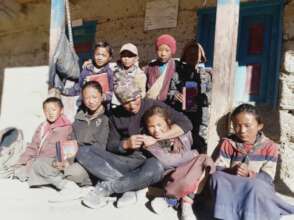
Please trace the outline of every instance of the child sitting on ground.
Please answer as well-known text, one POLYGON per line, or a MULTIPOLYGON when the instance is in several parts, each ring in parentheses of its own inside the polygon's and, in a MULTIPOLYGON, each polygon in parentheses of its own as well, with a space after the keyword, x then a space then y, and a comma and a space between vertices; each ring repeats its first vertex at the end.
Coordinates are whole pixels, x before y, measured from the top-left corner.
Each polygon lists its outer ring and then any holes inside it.
POLYGON ((217 171, 212 176, 210 180, 210 185, 213 197, 214 204, 213 217, 218 219, 233 220, 244 220, 261 219, 276 220, 281 218, 281 215, 294 214, 294 206, 286 203, 279 197, 275 194, 273 182, 275 176, 278 157, 278 145, 265 136, 262 132, 263 124, 260 116, 254 106, 249 104, 241 104, 232 112, 231 119, 233 124, 234 134, 226 138, 222 139, 219 145, 219 155, 216 161, 217 171))
POLYGON ((191 193, 194 198, 194 192, 201 190, 199 186, 204 178, 204 167, 209 166, 213 166, 212 160, 205 155, 199 155, 196 150, 191 150, 192 140, 191 131, 180 136, 165 140, 160 139, 170 132, 172 125, 166 110, 159 106, 155 106, 148 110, 144 115, 144 120, 146 127, 146 129, 149 135, 145 135, 143 147, 160 161, 168 173, 178 172, 177 170, 191 161, 197 165, 191 166, 191 172, 197 171, 198 175, 191 176, 188 171, 186 176, 181 176, 190 180, 186 182, 180 182, 181 186, 177 185, 180 179, 173 179, 173 181, 169 181, 165 188, 167 194, 172 191, 176 193, 172 195, 166 195, 167 198, 156 198, 150 203, 154 211, 159 214, 164 209, 169 207, 170 203, 177 203, 178 199, 182 199, 182 220, 195 219, 192 209, 193 197, 191 200, 191 193), (178 191, 177 188, 185 188, 185 189, 178 191), (199 162, 202 160, 203 158, 203 162, 199 162))
MULTIPOLYGON (((60 172, 59 170, 53 167, 53 164, 56 160, 56 143, 72 139, 71 138, 73 129, 71 124, 69 120, 63 115, 63 105, 60 99, 53 97, 48 97, 43 103, 43 109, 46 121, 42 122, 35 132, 31 144, 27 147, 25 151, 21 156, 17 164, 17 168, 15 171, 14 177, 22 181, 28 181, 29 186, 38 186, 51 184, 52 182, 48 181, 44 178, 40 174, 36 172, 36 168, 40 167, 41 164, 46 164, 51 168, 44 171, 53 178, 54 176, 58 176, 60 172)), ((54 186, 63 191, 67 191, 67 189, 77 189, 79 188, 75 183, 60 177, 60 181, 53 182, 54 186)), ((59 167, 62 167, 62 164, 58 164, 59 167)))

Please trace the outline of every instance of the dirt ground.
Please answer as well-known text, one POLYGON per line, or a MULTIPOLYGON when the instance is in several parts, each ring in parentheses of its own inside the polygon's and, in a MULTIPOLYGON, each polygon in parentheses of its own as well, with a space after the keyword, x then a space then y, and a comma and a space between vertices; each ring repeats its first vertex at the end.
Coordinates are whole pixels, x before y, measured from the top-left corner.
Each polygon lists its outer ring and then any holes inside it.
MULTIPOLYGON (((158 215, 152 212, 148 207, 148 199, 144 197, 135 205, 129 206, 125 208, 117 209, 111 204, 103 208, 95 210, 89 209, 81 205, 79 200, 62 203, 49 203, 48 199, 56 194, 56 190, 47 187, 34 189, 30 189, 26 183, 22 183, 16 180, 0 179, 0 205, 1 219, 18 220, 51 220, 55 219, 72 220, 96 220, 100 219, 111 220, 177 220, 179 219, 176 211, 171 208, 162 214, 158 215)), ((282 220, 294 220, 294 215, 292 216, 283 217, 282 220)), ((294 198, 285 197, 285 199, 294 204, 294 198)))

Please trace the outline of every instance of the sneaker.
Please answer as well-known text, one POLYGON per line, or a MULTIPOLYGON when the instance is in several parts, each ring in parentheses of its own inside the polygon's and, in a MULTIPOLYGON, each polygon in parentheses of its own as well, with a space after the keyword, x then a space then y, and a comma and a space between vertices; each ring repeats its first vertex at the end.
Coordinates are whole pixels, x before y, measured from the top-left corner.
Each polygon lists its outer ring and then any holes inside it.
POLYGON ((101 208, 104 207, 113 201, 108 197, 111 193, 104 188, 99 185, 97 185, 94 190, 91 190, 82 200, 82 204, 87 207, 93 209, 101 208))
POLYGON ((160 197, 156 198, 151 201, 151 206, 153 210, 156 214, 159 214, 163 213, 168 210, 169 206, 170 207, 168 203, 167 202, 166 198, 160 197))
POLYGON ((133 205, 137 203, 137 198, 136 193, 135 191, 132 191, 128 192, 123 193, 123 195, 118 200, 116 206, 118 208, 123 208, 129 206, 129 205, 133 205))
POLYGON ((194 213, 193 209, 192 204, 185 202, 181 202, 181 218, 179 219, 184 220, 197 220, 197 218, 195 214, 194 213))
POLYGON ((48 202, 55 203, 61 202, 65 202, 75 200, 82 198, 83 194, 81 188, 75 183, 71 181, 67 181, 64 186, 63 189, 59 191, 56 195, 51 198, 49 198, 48 202))
POLYGON ((125 192, 122 196, 123 197, 119 198, 116 204, 117 209, 118 208, 122 208, 126 207, 130 205, 134 205, 135 204, 143 198, 143 195, 145 198, 147 188, 146 188, 136 191, 125 192))

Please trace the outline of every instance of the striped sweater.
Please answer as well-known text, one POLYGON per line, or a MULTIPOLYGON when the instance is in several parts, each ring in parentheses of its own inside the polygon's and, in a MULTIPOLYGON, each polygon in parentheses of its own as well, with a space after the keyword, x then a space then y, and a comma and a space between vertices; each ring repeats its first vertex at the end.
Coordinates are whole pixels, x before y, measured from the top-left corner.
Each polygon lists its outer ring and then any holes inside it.
POLYGON ((220 149, 219 156, 216 161, 216 166, 223 168, 230 168, 239 163, 246 163, 251 171, 249 176, 254 176, 260 172, 264 172, 268 174, 273 180, 276 172, 276 167, 278 156, 278 145, 262 134, 257 136, 257 140, 255 144, 246 144, 242 143, 237 140, 236 136, 232 136, 227 138, 223 138, 220 143, 219 146, 220 149))

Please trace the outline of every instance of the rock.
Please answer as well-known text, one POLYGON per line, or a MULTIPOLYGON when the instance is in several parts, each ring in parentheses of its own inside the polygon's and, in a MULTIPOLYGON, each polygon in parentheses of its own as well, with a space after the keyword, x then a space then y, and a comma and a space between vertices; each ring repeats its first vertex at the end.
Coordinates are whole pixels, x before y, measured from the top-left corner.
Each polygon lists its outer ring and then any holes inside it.
POLYGON ((281 88, 280 105, 281 109, 288 110, 293 110, 294 108, 294 74, 288 75, 283 73, 280 79, 281 81, 281 88))
POLYGON ((285 71, 289 73, 293 73, 294 75, 294 50, 289 50, 285 52, 284 57, 284 67, 285 71))

